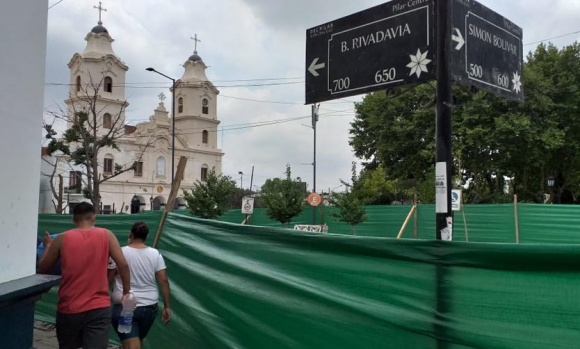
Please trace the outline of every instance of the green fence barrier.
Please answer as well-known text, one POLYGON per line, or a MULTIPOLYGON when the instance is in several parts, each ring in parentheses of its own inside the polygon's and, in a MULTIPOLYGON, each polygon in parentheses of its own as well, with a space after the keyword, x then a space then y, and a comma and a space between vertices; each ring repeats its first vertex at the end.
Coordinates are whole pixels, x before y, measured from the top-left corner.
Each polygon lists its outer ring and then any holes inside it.
MULTIPOLYGON (((213 221, 204 221, 177 214, 170 214, 159 247, 165 258, 172 287, 173 322, 165 327, 158 320, 144 344, 146 348, 247 349, 331 348, 336 349, 421 348, 523 348, 528 349, 577 348, 580 341, 580 303, 576 301, 580 282, 580 249, 578 245, 534 244, 445 243, 425 240, 407 240, 306 233, 270 227, 243 226, 213 221), (443 312, 436 318, 437 308, 443 312), (438 346, 438 337, 445 346, 438 346)), ((503 223, 485 222, 489 215, 508 215, 509 206, 490 207, 487 213, 466 211, 467 217, 498 230, 488 234, 484 229, 473 229, 474 239, 503 239, 502 225, 510 225, 506 217, 503 223)), ((99 218, 100 225, 111 228, 123 242, 130 224, 138 218, 146 220, 153 226, 160 216, 154 214, 141 216, 119 216, 99 218)), ((62 230, 70 225, 66 216, 40 216, 40 229, 62 230)), ((37 319, 53 319, 55 308, 53 295, 48 295, 37 304, 37 319)), ((552 217, 551 212, 564 214, 568 210, 552 208, 534 213, 532 206, 528 214, 551 226, 537 216, 552 217)), ((536 241, 552 235, 535 234, 536 241)), ((522 226, 522 239, 531 232, 522 226)))
MULTIPOLYGON (((518 204, 520 243, 580 243, 580 206, 518 204)), ((491 243, 516 243, 516 229, 514 209, 513 203, 503 205, 464 205, 463 211, 454 213, 454 241, 484 242, 491 243), (467 225, 467 234, 464 222, 464 215, 467 225)), ((376 237, 396 237, 406 217, 412 206, 368 206, 367 211, 368 221, 356 227, 357 235, 376 237)), ((419 239, 435 239, 435 207, 431 205, 419 205, 417 212, 418 225, 417 234, 419 239)), ((324 221, 329 227, 329 234, 352 234, 352 230, 348 225, 337 221, 328 213, 335 209, 331 207, 324 207, 324 221)), ((268 218, 264 209, 256 209, 251 221, 251 225, 261 226, 282 227, 279 223, 268 218)), ((219 220, 240 224, 245 217, 237 210, 231 210, 219 220)), ((312 211, 309 207, 288 227, 292 228, 296 224, 312 224, 312 211)), ((413 238, 414 223, 412 218, 404 233, 403 238, 413 238)), ((318 224, 322 221, 322 215, 318 214, 318 224)))

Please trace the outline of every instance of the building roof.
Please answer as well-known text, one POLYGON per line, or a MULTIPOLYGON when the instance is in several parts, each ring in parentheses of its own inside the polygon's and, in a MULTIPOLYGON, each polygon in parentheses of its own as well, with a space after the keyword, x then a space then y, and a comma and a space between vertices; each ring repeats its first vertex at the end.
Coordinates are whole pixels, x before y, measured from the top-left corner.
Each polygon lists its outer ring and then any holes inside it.
POLYGON ((103 26, 100 24, 92 28, 91 32, 96 34, 103 33, 107 33, 108 35, 108 30, 103 26))
POLYGON ((202 59, 199 55, 195 53, 195 54, 192 55, 187 59, 193 62, 203 61, 202 60, 202 59))

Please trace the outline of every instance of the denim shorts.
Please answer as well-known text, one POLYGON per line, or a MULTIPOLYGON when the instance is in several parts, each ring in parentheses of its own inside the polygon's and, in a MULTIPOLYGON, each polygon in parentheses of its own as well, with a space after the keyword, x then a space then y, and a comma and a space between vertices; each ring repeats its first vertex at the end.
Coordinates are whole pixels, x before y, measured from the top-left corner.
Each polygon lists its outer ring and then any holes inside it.
POLYGON ((146 337, 152 326, 158 313, 158 305, 154 303, 154 305, 138 307, 134 310, 131 333, 119 333, 118 328, 119 320, 122 309, 122 305, 113 305, 112 310, 112 324, 114 329, 121 341, 133 338, 139 338, 142 340, 146 337))

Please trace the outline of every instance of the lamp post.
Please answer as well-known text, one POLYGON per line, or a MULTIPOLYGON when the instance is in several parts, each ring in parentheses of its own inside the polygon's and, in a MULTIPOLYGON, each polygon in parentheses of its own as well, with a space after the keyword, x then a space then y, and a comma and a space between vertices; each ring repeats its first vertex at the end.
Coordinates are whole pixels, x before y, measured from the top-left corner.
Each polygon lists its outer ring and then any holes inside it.
POLYGON ((551 197, 551 201, 554 202, 553 195, 553 190, 555 183, 555 178, 553 176, 549 176, 547 179, 547 185, 549 188, 551 197))
POLYGON ((176 79, 170 77, 158 71, 151 67, 145 69, 145 70, 156 73, 172 81, 172 104, 171 108, 172 122, 172 141, 171 158, 172 156, 171 163, 171 184, 173 185, 174 180, 175 168, 175 110, 175 95, 176 79))
POLYGON ((240 187, 243 191, 243 173, 244 172, 240 171, 238 173, 240 176, 240 187))

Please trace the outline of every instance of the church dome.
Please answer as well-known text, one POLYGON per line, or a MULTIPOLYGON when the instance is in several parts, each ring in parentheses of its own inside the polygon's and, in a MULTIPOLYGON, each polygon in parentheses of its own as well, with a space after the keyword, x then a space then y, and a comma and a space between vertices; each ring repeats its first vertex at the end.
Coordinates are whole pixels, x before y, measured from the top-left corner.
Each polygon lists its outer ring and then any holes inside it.
POLYGON ((202 61, 202 58, 198 55, 196 54, 191 55, 188 59, 190 61, 195 62, 202 61))
POLYGON ((105 27, 100 24, 92 28, 91 32, 95 34, 104 33, 108 33, 108 31, 105 27))

